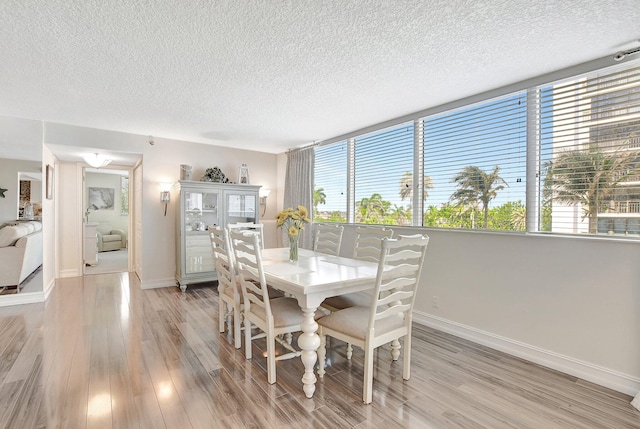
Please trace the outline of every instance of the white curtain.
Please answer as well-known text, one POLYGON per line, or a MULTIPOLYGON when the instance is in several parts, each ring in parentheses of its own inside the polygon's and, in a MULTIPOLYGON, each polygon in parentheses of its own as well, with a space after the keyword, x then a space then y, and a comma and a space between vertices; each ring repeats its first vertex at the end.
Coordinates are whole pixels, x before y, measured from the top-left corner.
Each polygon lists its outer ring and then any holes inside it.
MULTIPOLYGON (((315 154, 314 147, 309 147, 288 152, 287 157, 287 165, 285 178, 284 199, 284 208, 290 207, 294 209, 299 205, 306 207, 309 212, 309 216, 312 216, 313 204, 313 181, 315 158, 315 154)), ((300 247, 309 249, 312 248, 313 241, 311 224, 308 224, 300 236, 299 241, 300 247)))

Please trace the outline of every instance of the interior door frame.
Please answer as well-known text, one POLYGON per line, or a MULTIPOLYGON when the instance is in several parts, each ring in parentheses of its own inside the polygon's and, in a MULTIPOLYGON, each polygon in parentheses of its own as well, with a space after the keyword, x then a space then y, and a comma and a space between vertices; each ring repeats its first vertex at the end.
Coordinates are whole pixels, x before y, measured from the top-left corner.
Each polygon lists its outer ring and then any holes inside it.
MULTIPOLYGON (((128 191, 129 204, 127 240, 127 254, 128 258, 127 265, 127 272, 133 272, 134 260, 133 256, 137 247, 137 240, 133 239, 135 210, 134 199, 132 189, 132 181, 134 170, 142 161, 138 161, 135 166, 113 165, 110 163, 108 169, 115 170, 126 170, 129 178, 129 193, 128 191)), ((80 206, 79 205, 81 224, 81 233, 80 237, 82 241, 80 259, 81 272, 84 277, 86 268, 84 260, 85 251, 84 228, 83 229, 85 209, 87 205, 87 196, 85 179, 86 169, 94 169, 86 163, 79 163, 78 166, 81 178, 80 183, 81 183, 80 190, 81 195, 78 199, 80 206)))

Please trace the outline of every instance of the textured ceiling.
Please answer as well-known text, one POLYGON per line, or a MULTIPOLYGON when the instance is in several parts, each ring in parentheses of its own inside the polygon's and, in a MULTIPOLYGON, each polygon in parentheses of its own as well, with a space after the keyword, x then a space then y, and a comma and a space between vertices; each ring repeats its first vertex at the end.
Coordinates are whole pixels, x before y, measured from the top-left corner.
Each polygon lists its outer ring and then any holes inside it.
POLYGON ((3 0, 0 5, 0 115, 12 116, 277 153, 313 141, 322 140, 423 109, 607 55, 638 45, 640 13, 639 0, 604 1, 600 0, 413 0, 234 0, 221 1, 3 0))

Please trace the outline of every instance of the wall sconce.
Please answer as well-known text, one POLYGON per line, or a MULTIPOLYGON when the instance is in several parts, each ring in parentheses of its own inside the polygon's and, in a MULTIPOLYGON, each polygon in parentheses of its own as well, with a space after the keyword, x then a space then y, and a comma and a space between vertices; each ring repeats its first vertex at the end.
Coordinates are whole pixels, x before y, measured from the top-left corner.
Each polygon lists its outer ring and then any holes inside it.
POLYGON ((167 207, 170 201, 170 193, 169 189, 171 188, 172 184, 166 183, 162 183, 161 186, 160 202, 164 205, 164 216, 166 216, 167 211, 167 207))
POLYGON ((263 216, 265 215, 266 211, 266 201, 272 190, 268 189, 260 189, 259 192, 259 203, 262 208, 263 208, 262 215, 263 216))

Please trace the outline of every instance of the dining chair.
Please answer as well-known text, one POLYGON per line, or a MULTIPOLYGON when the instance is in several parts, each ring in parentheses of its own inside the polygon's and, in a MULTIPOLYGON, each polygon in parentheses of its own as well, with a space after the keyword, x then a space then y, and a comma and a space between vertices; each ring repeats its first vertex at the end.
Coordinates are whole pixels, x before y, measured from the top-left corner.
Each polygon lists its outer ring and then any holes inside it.
POLYGON ((252 359, 252 328, 253 324, 266 334, 267 348, 267 371, 268 381, 271 385, 276 382, 276 361, 300 356, 300 351, 294 349, 288 341, 282 340, 280 336, 300 331, 304 315, 295 298, 286 297, 270 298, 262 263, 260 240, 258 235, 239 230, 230 230, 229 233, 237 267, 243 296, 244 307, 243 311, 245 336, 245 359, 252 359), (276 341, 290 352, 276 356, 275 345, 276 341))
POLYGON ((261 248, 264 249, 264 237, 263 224, 258 224, 251 222, 239 222, 235 223, 231 223, 226 226, 230 230, 249 230, 257 232, 259 236, 261 248))
MULTIPOLYGON (((412 312, 417 287, 422 270, 429 239, 425 234, 412 236, 400 236, 396 239, 384 238, 382 242, 373 298, 369 306, 357 306, 337 311, 317 320, 319 327, 318 332, 321 342, 318 351, 319 364, 318 376, 323 377, 325 373, 326 355, 326 336, 330 336, 361 348, 365 351, 364 364, 363 399, 365 404, 372 403, 373 365, 373 355, 376 348, 404 337, 403 380, 409 380, 410 375, 412 312)), ((392 348, 391 352, 393 361, 398 360, 401 351, 392 348)))
POLYGON ((236 273, 233 254, 232 254, 228 230, 218 227, 210 226, 209 229, 215 264, 215 268, 218 279, 218 301, 219 323, 219 332, 223 334, 226 330, 227 325, 233 336, 235 349, 241 348, 242 301, 242 294, 236 273))
MULTIPOLYGON (((353 259, 365 260, 372 262, 379 262, 381 240, 385 238, 391 238, 393 234, 393 230, 388 228, 368 226, 364 227, 360 226, 356 228, 356 236, 352 255, 353 259)), ((325 299, 321 306, 330 311, 336 311, 358 305, 368 305, 370 302, 370 294, 364 292, 362 293, 354 293, 332 297, 325 299)))
POLYGON ((315 251, 335 256, 339 256, 341 246, 342 236, 344 230, 344 226, 335 224, 315 224, 315 231, 313 249, 315 251))
POLYGON ((378 262, 380 258, 381 247, 380 246, 381 240, 385 238, 391 238, 393 235, 393 230, 385 227, 365 226, 360 226, 356 228, 356 237, 352 256, 354 259, 365 260, 373 262, 378 262))

